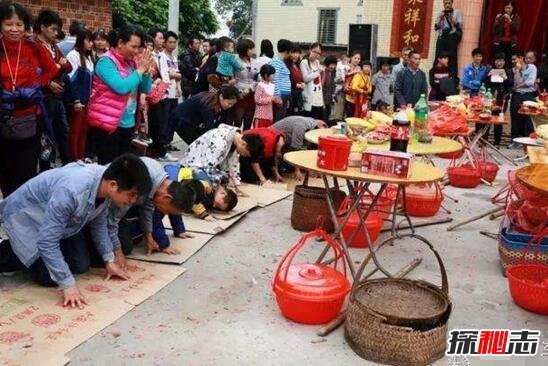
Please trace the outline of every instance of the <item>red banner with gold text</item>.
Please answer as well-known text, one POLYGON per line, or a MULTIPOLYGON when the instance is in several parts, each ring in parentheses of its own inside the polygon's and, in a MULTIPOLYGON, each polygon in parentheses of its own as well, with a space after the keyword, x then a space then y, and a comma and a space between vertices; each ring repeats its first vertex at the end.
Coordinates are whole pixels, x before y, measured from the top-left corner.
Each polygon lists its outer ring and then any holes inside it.
POLYGON ((393 15, 391 36, 390 51, 391 55, 400 55, 402 48, 408 45, 421 53, 422 57, 428 57, 432 20, 433 0, 393 0, 393 15))

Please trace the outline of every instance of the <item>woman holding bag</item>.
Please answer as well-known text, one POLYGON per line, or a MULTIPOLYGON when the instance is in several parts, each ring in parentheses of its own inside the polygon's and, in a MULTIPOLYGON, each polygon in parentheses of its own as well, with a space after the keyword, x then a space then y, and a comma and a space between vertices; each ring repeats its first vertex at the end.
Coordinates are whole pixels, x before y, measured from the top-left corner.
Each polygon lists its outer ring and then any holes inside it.
POLYGON ((321 75, 322 67, 320 62, 321 52, 322 54, 321 44, 315 43, 311 45, 309 54, 302 60, 300 66, 305 87, 303 91, 303 95, 304 103, 303 108, 306 116, 318 119, 324 119, 324 106, 321 75))
POLYGON ((30 27, 30 15, 26 9, 17 3, 13 2, 1 2, 0 7, 1 37, 0 42, 0 73, 1 77, 0 90, 1 107, 0 112, 0 189, 4 198, 37 174, 37 169, 41 148, 41 135, 44 128, 51 134, 51 127, 45 117, 43 89, 59 72, 58 68, 46 49, 25 37, 25 33, 30 27))
POLYGON ((96 65, 88 113, 88 122, 94 133, 94 141, 99 164, 106 164, 111 162, 117 157, 129 151, 135 125, 135 116, 137 109, 137 97, 139 92, 147 93, 151 90, 152 80, 149 71, 154 62, 150 51, 146 48, 136 64, 135 59, 145 35, 137 26, 127 25, 120 28, 113 40, 112 45, 108 52, 100 58, 96 65))
POLYGON ((72 157, 76 160, 81 160, 85 158, 86 139, 88 126, 86 121, 88 105, 91 90, 94 65, 92 58, 92 34, 89 30, 83 29, 77 36, 75 46, 67 55, 67 60, 72 64, 72 72, 68 73, 69 81, 68 93, 69 97, 69 102, 72 107, 69 114, 70 122, 69 144, 72 157))

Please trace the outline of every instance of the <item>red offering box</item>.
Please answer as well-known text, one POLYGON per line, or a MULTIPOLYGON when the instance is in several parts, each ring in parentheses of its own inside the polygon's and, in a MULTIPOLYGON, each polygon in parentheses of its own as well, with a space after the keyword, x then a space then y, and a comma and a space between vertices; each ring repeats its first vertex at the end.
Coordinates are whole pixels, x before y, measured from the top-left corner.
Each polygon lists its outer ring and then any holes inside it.
POLYGON ((411 161, 413 155, 408 153, 389 151, 368 150, 362 154, 362 160, 361 171, 362 173, 371 174, 395 178, 407 178, 409 174, 411 161))

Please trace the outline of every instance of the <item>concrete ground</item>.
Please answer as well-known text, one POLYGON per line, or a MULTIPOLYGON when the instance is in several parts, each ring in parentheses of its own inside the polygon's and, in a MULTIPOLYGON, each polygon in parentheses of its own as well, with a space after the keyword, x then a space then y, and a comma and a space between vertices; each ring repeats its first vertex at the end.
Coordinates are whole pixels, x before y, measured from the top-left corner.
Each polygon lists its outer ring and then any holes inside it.
MULTIPOLYGON (((287 321, 279 312, 271 288, 271 281, 279 259, 302 234, 290 228, 291 199, 287 199, 266 208, 253 211, 227 231, 217 236, 184 265, 188 271, 129 313, 68 354, 72 365, 123 365, 127 364, 160 365, 354 365, 371 364, 356 356, 345 342, 342 327, 324 339, 316 336, 317 326, 304 326, 287 321)), ((449 324, 449 329, 464 328, 480 329, 493 328, 517 330, 524 328, 542 330, 545 346, 548 341, 548 318, 525 311, 514 304, 508 291, 507 279, 502 275, 496 241, 479 234, 480 230, 496 232, 500 222, 483 219, 452 232, 445 231, 448 224, 419 228, 418 232, 433 243, 445 262, 454 309, 449 324)), ((448 187, 446 192, 460 201, 455 203, 446 199, 445 204, 456 222, 493 208, 489 200, 504 183, 508 166, 504 166, 498 177, 498 187, 482 186, 471 191, 448 187)), ((411 241, 400 242, 381 251, 381 261, 394 272, 415 257, 423 257, 423 264, 409 275, 440 283, 440 276, 435 259, 428 251, 411 241)), ((455 360, 441 359, 435 365, 489 365, 494 363, 509 365, 539 365, 548 358, 472 358, 455 360)), ((313 260, 323 246, 314 243, 301 258, 313 260)), ((353 250, 354 258, 364 257, 365 250, 353 250)), ((436 163, 443 167, 447 162, 440 160, 436 163)))
MULTIPOLYGON (((72 365, 349 365, 373 364, 358 358, 345 342, 342 327, 325 338, 316 337, 317 326, 305 326, 288 321, 280 314, 271 289, 271 281, 279 259, 301 235, 290 228, 291 199, 286 199, 268 207, 254 210, 227 231, 215 237, 199 252, 183 265, 188 271, 130 312, 68 354, 72 365)), ((480 230, 496 233, 500 222, 483 219, 452 232, 445 231, 448 224, 418 228, 417 232, 430 240, 443 258, 448 273, 450 293, 454 308, 448 329, 541 329, 545 349, 548 342, 548 318, 525 311, 514 304, 508 291, 507 279, 502 275, 496 241, 479 234, 480 230)), ((394 272, 414 258, 423 257, 423 263, 408 276, 440 283, 440 276, 435 259, 426 249, 411 241, 401 241, 380 251, 380 261, 394 272)), ((493 208, 489 200, 505 182, 506 172, 510 166, 505 165, 498 174, 497 187, 481 186, 471 191, 447 187, 446 192, 460 201, 456 203, 446 199, 445 204, 456 222, 493 208)), ((455 366, 500 364, 505 365, 545 365, 548 358, 494 358, 442 359, 434 364, 455 366)), ((322 245, 315 243, 299 258, 303 260, 314 260, 322 245)), ((6 288, 15 283, 13 279, 0 278, 0 287, 6 288)), ((353 258, 358 259, 365 255, 365 250, 352 250, 353 258)), ((436 160, 436 164, 443 168, 448 161, 436 160)))

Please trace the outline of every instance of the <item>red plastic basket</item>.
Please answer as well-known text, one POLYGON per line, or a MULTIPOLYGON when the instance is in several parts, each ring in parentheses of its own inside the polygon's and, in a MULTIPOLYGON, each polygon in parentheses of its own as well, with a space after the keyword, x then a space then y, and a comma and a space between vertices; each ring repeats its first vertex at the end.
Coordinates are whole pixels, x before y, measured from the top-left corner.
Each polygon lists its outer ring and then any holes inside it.
MULTIPOLYGON (((393 206, 395 202, 397 191, 397 185, 395 188, 390 186, 385 189, 385 190, 381 196, 377 200, 372 212, 377 213, 383 220, 387 220, 391 215, 393 206)), ((375 196, 375 194, 368 190, 364 195, 361 200, 359 205, 360 209, 365 210, 370 206, 375 196)))
MULTIPOLYGON (((359 248, 365 248, 370 245, 363 230, 363 228, 357 229, 360 223, 358 214, 364 216, 365 211, 358 208, 358 209, 353 212, 345 225, 342 229, 342 234, 346 242, 350 247, 359 248), (352 234, 355 230, 358 230, 354 236, 353 240, 350 241, 352 234)), ((383 224, 383 220, 380 215, 372 210, 365 220, 365 224, 372 246, 378 238, 383 224)), ((339 208, 338 215, 342 216, 346 214, 351 205, 351 199, 348 195, 339 208)), ((343 219, 341 216, 338 220, 340 223, 343 219)))
POLYGON ((463 154, 464 153, 465 152, 462 150, 457 151, 448 153, 442 153, 438 154, 438 157, 445 159, 456 159, 460 158, 463 154))
POLYGON ((509 283, 509 289, 514 302, 521 307, 529 311, 540 314, 548 315, 548 266, 531 264, 526 265, 517 265, 509 267, 507 271, 507 276, 509 283))
POLYGON ((464 164, 456 167, 455 159, 453 159, 450 165, 447 169, 447 173, 449 178, 449 182, 452 186, 460 188, 474 188, 478 186, 481 182, 481 171, 479 165, 479 163, 476 158, 474 162, 475 167, 469 164, 464 164))
POLYGON ((527 245, 520 261, 520 264, 508 267, 506 272, 508 280, 510 293, 515 303, 521 307, 529 311, 544 315, 548 315, 548 266, 539 263, 540 259, 540 246, 543 240, 548 233, 548 228, 544 227, 530 241, 527 245), (529 250, 530 246, 535 246, 535 260, 531 263, 525 263, 529 250))
POLYGON ((482 161, 481 163, 480 161, 480 166, 482 177, 485 180, 490 183, 492 183, 496 178, 497 174, 499 170, 499 166, 495 163, 487 161, 482 161))
POLYGON ((430 197, 416 193, 413 193, 413 191, 406 190, 406 211, 410 216, 419 217, 430 217, 435 216, 441 207, 442 202, 444 198, 438 183, 435 183, 435 195, 430 197))

